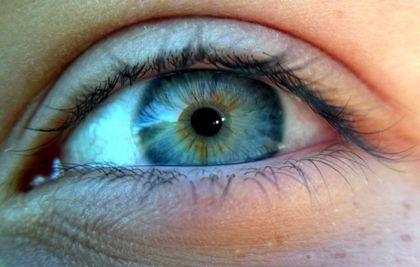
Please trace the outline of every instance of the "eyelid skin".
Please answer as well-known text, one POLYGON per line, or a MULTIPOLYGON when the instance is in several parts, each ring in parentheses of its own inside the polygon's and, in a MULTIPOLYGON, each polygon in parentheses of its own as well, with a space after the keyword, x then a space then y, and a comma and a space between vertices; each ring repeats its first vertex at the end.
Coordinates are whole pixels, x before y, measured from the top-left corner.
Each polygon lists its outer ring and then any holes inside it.
POLYGON ((195 67, 197 59, 190 59, 193 63, 185 64, 168 64, 172 57, 189 57, 189 53, 197 54, 193 57, 203 57, 204 61, 222 61, 227 58, 236 56, 240 59, 248 61, 247 57, 259 61, 269 60, 270 55, 282 57, 279 61, 284 68, 295 70, 301 79, 306 79, 310 83, 315 83, 318 91, 322 96, 322 91, 326 91, 325 96, 339 105, 348 102, 350 97, 354 98, 351 103, 358 102, 359 95, 374 102, 364 85, 341 66, 314 48, 285 34, 253 24, 229 20, 194 18, 167 20, 162 22, 139 24, 107 39, 90 49, 75 62, 69 68, 55 85, 43 104, 44 108, 33 119, 29 127, 39 129, 47 129, 52 127, 46 117, 50 117, 51 108, 63 109, 72 108, 75 104, 73 100, 89 94, 95 88, 114 80, 126 68, 130 69, 138 66, 142 69, 144 64, 146 69, 159 69, 155 75, 152 71, 143 71, 140 77, 123 76, 132 83, 132 79, 146 79, 166 72, 170 72, 172 68, 186 68, 195 67), (147 64, 150 60, 154 64, 147 64), (46 122, 48 126, 41 124, 46 122))

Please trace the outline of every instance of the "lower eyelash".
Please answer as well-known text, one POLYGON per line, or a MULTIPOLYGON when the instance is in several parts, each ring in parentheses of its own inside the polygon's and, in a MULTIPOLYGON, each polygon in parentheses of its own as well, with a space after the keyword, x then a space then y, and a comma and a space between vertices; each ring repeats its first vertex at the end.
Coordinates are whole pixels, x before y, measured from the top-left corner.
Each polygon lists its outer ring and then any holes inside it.
POLYGON ((328 191, 328 183, 324 175, 326 170, 335 172, 351 189, 352 180, 348 177, 358 176, 367 179, 367 172, 370 172, 370 168, 364 156, 365 152, 359 152, 345 144, 341 143, 327 146, 307 156, 296 158, 290 157, 271 164, 259 167, 241 167, 237 173, 226 171, 220 168, 210 168, 191 167, 187 173, 184 168, 174 168, 170 167, 160 168, 152 166, 133 166, 125 167, 112 164, 62 164, 56 162, 54 171, 51 177, 40 176, 34 180, 36 184, 31 186, 37 186, 57 180, 65 176, 71 177, 78 182, 95 184, 99 181, 106 181, 106 185, 120 182, 135 181, 135 187, 139 186, 144 194, 141 199, 147 198, 152 192, 165 185, 172 184, 182 181, 188 181, 191 185, 192 194, 199 198, 195 192, 196 182, 207 182, 217 185, 221 191, 220 198, 224 199, 237 181, 250 181, 256 183, 263 193, 267 190, 265 184, 273 186, 275 190, 280 191, 282 184, 278 179, 286 178, 303 187, 308 192, 310 199, 316 199, 318 189, 314 185, 315 179, 322 179, 322 183, 328 191), (193 175, 195 179, 188 179, 193 175))

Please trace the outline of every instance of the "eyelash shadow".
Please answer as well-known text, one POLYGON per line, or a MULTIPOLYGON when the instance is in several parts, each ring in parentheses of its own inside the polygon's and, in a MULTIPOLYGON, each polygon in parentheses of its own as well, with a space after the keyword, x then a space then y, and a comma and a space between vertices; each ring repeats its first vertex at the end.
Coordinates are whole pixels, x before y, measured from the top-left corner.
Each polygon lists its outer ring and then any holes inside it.
MULTIPOLYGON (((116 71, 114 76, 107 79, 94 88, 86 87, 87 93, 72 100, 73 106, 69 108, 55 108, 53 109, 67 114, 66 118, 56 127, 48 128, 27 128, 31 130, 45 132, 54 132, 59 135, 66 130, 76 127, 87 115, 101 104, 111 95, 124 86, 131 85, 151 71, 159 74, 170 69, 174 69, 170 73, 184 71, 196 64, 200 63, 215 67, 219 71, 225 71, 257 79, 267 79, 277 88, 296 96, 306 103, 311 109, 327 121, 337 132, 343 141, 354 145, 375 158, 390 159, 385 152, 377 146, 372 145, 364 140, 364 136, 371 134, 358 131, 353 127, 354 123, 355 113, 345 106, 337 106, 322 97, 320 93, 310 87, 311 83, 303 80, 293 72, 306 66, 300 66, 293 69, 284 67, 285 59, 285 54, 275 56, 265 55, 267 59, 259 60, 252 55, 221 54, 216 49, 200 47, 194 49, 188 47, 179 52, 162 52, 155 58, 151 58, 144 63, 131 66, 124 63, 119 64, 120 68, 116 71)), ((35 154, 42 154, 42 150, 50 148, 49 143, 34 149, 35 154)), ((112 165, 112 171, 121 168, 112 165)))

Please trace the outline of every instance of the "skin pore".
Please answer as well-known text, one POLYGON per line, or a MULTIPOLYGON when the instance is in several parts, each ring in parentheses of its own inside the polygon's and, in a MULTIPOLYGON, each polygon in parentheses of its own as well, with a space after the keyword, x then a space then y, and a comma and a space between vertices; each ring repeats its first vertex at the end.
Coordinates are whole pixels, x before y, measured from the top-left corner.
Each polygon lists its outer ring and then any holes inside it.
MULTIPOLYGON (((420 115, 419 99, 420 69, 420 4, 416 1, 263 1, 213 1, 183 1, 3 1, 0 11, 0 117, 1 127, 0 198, 0 260, 13 266, 26 265, 30 262, 42 265, 49 259, 50 265, 132 265, 136 264, 178 266, 212 265, 221 266, 243 265, 248 266, 416 266, 420 260, 420 181, 417 174, 420 169, 418 161, 412 160, 393 164, 392 169, 372 161, 368 179, 354 179, 351 190, 339 179, 329 181, 330 195, 320 193, 317 205, 308 200, 307 191, 291 186, 284 190, 288 197, 278 198, 274 190, 268 190, 264 196, 250 183, 233 186, 228 199, 221 205, 218 196, 207 192, 205 185, 195 189, 202 195, 195 207, 185 200, 183 192, 190 192, 189 184, 162 189, 139 207, 132 198, 114 196, 112 192, 99 194, 102 183, 92 186, 87 193, 65 180, 59 187, 45 187, 25 195, 14 190, 14 184, 25 165, 20 164, 24 159, 10 152, 22 132, 23 118, 38 95, 55 81, 72 61, 97 41, 124 27, 147 20, 187 16, 209 16, 244 20, 268 26, 296 37, 320 49, 347 68, 367 86, 382 104, 377 108, 399 124, 383 133, 380 141, 396 151, 412 146, 411 158, 418 158, 420 115), (164 203, 168 195, 172 196, 170 203, 164 203)), ((123 192, 123 185, 117 185, 114 192, 123 192)))

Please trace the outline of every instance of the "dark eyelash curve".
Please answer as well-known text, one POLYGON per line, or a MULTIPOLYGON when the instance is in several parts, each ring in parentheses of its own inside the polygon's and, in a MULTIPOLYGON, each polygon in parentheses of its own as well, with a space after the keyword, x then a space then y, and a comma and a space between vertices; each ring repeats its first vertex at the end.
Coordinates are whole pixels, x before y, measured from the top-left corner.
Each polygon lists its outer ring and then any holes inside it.
POLYGON ((119 64, 120 68, 116 71, 116 75, 109 77, 94 88, 86 88, 87 93, 71 101, 76 104, 69 108, 54 108, 67 114, 66 118, 56 127, 48 128, 27 128, 31 130, 46 132, 61 132, 69 128, 74 127, 103 102, 119 87, 130 86, 150 72, 160 73, 170 69, 175 69, 171 73, 185 70, 198 63, 204 63, 214 67, 219 70, 228 71, 258 79, 265 78, 272 82, 275 87, 292 94, 304 101, 311 109, 327 121, 339 134, 345 140, 357 146, 366 152, 377 157, 384 157, 384 151, 364 141, 363 136, 370 133, 360 132, 353 127, 355 114, 346 107, 334 105, 324 98, 315 90, 311 88, 311 82, 305 81, 294 74, 295 69, 304 68, 302 66, 291 69, 284 67, 285 55, 273 56, 265 54, 266 59, 259 60, 252 55, 223 54, 212 48, 205 48, 201 46, 195 49, 187 47, 180 52, 162 52, 157 57, 148 59, 145 63, 130 66, 123 63, 119 64))

